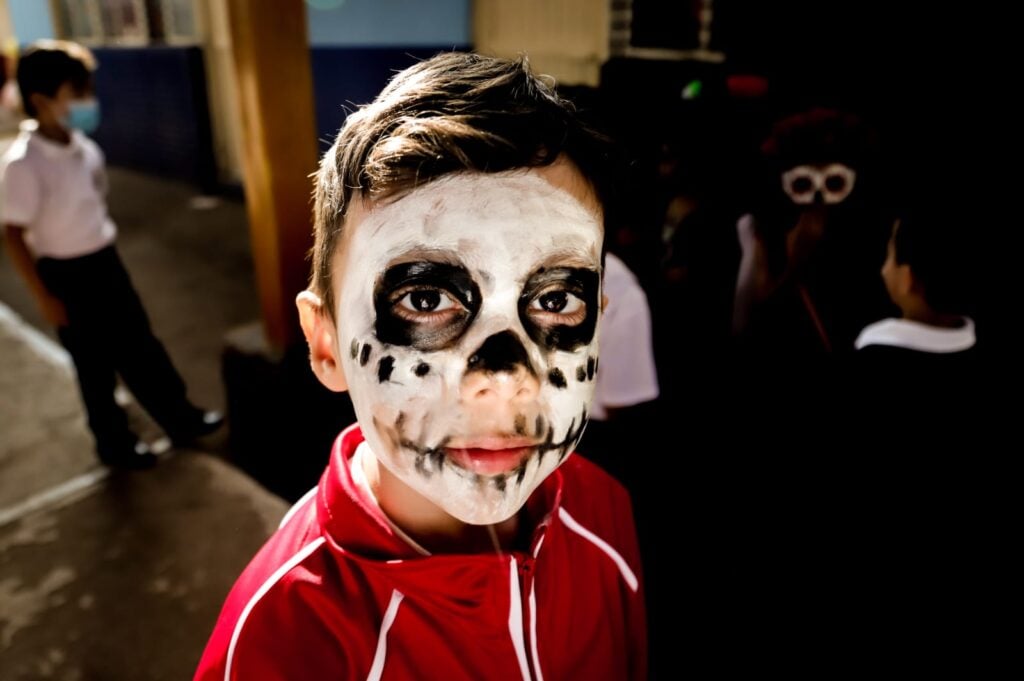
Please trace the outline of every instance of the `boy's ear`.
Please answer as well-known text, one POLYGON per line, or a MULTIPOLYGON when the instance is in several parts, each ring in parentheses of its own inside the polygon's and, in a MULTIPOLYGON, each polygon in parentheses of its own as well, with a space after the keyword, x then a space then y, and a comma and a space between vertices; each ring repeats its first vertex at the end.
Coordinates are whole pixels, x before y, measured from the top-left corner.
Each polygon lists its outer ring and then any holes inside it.
POLYGON ((49 103, 50 99, 41 93, 36 92, 29 95, 29 101, 34 111, 38 112, 46 108, 46 105, 49 103))
POLYGON ((337 352, 335 325, 330 321, 320 297, 308 290, 300 293, 296 299, 301 326, 308 344, 310 353, 310 364, 313 371, 323 385, 334 392, 344 392, 348 387, 340 359, 337 352))

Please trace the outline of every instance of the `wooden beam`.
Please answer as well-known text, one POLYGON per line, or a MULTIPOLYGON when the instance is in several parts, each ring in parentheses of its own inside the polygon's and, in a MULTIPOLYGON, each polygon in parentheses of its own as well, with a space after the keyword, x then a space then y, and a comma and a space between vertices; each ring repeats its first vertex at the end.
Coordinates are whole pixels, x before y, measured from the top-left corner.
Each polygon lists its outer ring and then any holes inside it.
POLYGON ((317 154, 314 103, 304 0, 276 0, 272 1, 228 0, 232 47, 243 130, 242 154, 246 200, 253 254, 265 333, 271 346, 280 351, 301 338, 293 298, 307 285, 307 254, 311 244, 311 175, 317 168, 317 154))

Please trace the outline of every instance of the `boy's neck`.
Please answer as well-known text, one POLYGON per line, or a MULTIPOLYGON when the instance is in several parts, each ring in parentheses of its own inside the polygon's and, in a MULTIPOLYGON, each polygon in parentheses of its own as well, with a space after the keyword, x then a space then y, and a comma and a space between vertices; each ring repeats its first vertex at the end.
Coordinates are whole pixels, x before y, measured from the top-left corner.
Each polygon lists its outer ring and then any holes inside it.
POLYGON ((944 328, 958 328, 963 326, 963 316, 938 312, 922 300, 916 300, 902 306, 902 319, 930 326, 944 328))
POLYGON ((452 516, 395 476, 372 455, 360 457, 365 477, 381 509, 391 521, 431 554, 454 553, 480 553, 513 549, 520 529, 520 513, 498 524, 482 526, 465 523, 452 516))
POLYGON ((59 144, 66 145, 71 144, 71 132, 58 122, 37 119, 37 133, 48 140, 59 144))

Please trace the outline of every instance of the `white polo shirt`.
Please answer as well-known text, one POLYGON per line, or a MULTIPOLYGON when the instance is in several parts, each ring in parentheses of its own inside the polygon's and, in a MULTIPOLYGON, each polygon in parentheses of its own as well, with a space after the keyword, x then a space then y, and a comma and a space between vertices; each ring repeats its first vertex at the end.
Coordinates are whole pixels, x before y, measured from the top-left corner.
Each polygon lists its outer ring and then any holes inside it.
POLYGON ((622 261, 611 253, 606 253, 603 292, 608 298, 608 305, 600 321, 599 352, 600 360, 591 415, 592 420, 607 420, 607 409, 632 406, 658 398, 659 392, 651 333, 650 311, 645 293, 634 275, 622 261))
POLYGON ((93 253, 113 243, 116 236, 116 227, 108 215, 105 199, 106 185, 103 153, 94 142, 77 130, 72 132, 70 144, 63 145, 47 139, 38 133, 35 121, 24 121, 19 135, 0 161, 0 222, 25 228, 27 244, 36 257, 71 258, 93 253))

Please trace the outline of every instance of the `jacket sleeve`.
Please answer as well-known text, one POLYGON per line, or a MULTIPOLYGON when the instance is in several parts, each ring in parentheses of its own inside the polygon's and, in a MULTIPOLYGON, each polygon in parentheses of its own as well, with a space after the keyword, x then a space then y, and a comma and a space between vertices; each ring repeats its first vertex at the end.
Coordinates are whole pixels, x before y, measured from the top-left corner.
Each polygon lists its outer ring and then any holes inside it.
POLYGON ((645 591, 642 565, 636 528, 631 501, 628 492, 620 487, 620 513, 616 514, 619 522, 617 529, 619 546, 623 557, 636 572, 638 587, 636 591, 629 594, 626 602, 627 623, 630 640, 630 678, 636 681, 645 681, 648 677, 648 655, 647 622, 645 603, 645 591))
POLYGON ((195 675, 195 681, 312 681, 328 677, 341 680, 356 679, 357 675, 344 654, 343 643, 320 615, 305 586, 283 579, 260 596, 259 591, 239 608, 240 603, 233 591, 202 657, 195 675))
POLYGON ((294 681, 325 678, 325 670, 331 670, 329 677, 343 681, 356 678, 345 650, 352 639, 352 626, 339 622, 338 610, 343 606, 324 590, 323 577, 325 571, 323 541, 308 531, 308 524, 297 520, 275 532, 241 574, 229 593, 195 673, 194 681, 294 681))

